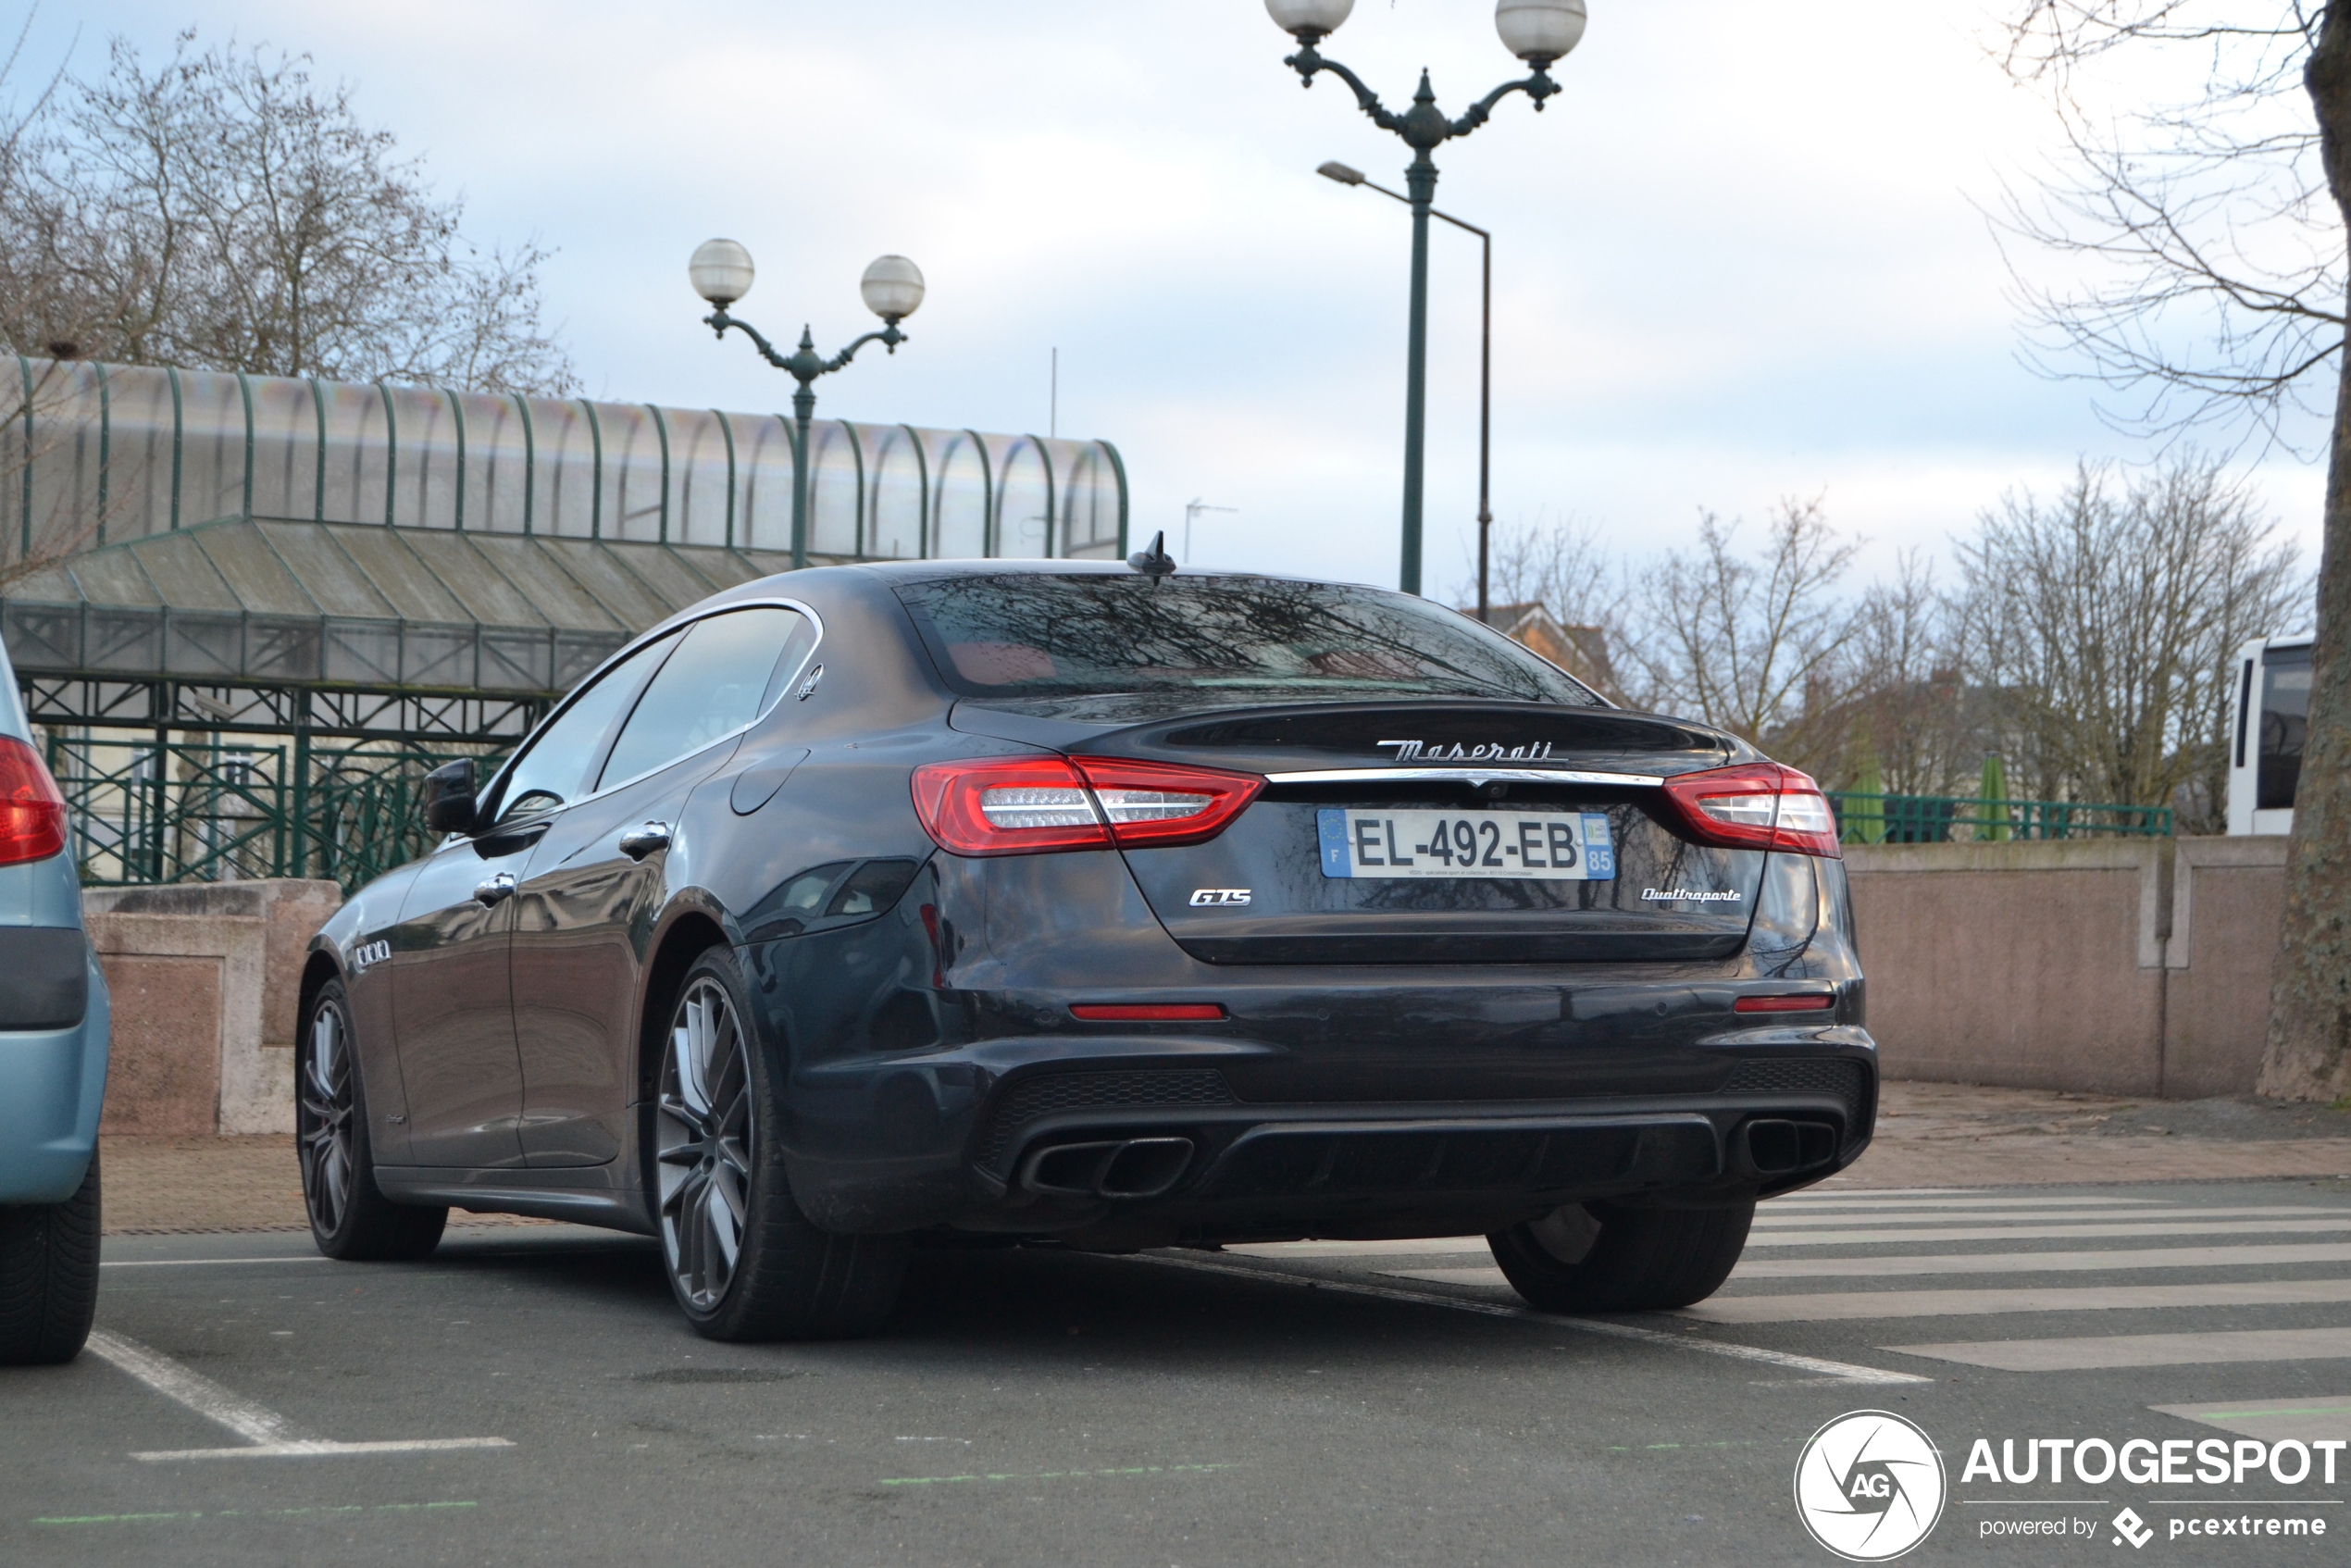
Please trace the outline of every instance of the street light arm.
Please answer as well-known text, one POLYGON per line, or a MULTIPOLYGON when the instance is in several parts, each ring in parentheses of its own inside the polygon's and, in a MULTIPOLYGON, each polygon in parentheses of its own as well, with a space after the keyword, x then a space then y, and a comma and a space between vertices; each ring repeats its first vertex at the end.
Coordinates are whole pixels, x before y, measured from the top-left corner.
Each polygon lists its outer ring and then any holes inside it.
POLYGON ((1547 66, 1538 66, 1530 77, 1501 85, 1474 105, 1458 119, 1451 121, 1448 127, 1449 137, 1455 138, 1466 136, 1486 122, 1493 109, 1504 97, 1514 92, 1525 92, 1537 113, 1543 111, 1547 98, 1564 90, 1549 74, 1547 66))
POLYGON ((722 339, 729 329, 740 330, 753 342, 758 351, 770 364, 779 368, 790 368, 789 356, 779 355, 765 336, 749 323, 731 317, 723 305, 715 308, 712 315, 704 318, 704 324, 711 326, 715 336, 722 339))
POLYGON ((1327 71, 1339 77, 1352 91, 1360 107, 1381 130, 1401 133, 1405 118, 1387 109, 1375 93, 1350 69, 1340 63, 1323 57, 1311 43, 1302 43, 1300 51, 1283 61, 1300 74, 1302 87, 1311 89, 1316 73, 1327 71))
POLYGON ((832 358, 822 362, 821 373, 832 373, 849 365, 862 347, 870 342, 881 342, 893 355, 896 346, 907 340, 907 335, 900 330, 895 320, 889 320, 883 330, 867 333, 855 340, 832 358))

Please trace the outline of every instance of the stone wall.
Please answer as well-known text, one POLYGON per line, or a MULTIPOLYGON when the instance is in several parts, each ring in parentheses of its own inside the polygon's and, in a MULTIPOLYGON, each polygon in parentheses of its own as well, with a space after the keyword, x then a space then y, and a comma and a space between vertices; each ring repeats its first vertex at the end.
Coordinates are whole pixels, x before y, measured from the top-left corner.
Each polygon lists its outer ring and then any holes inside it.
POLYGON ((168 1135, 282 1133, 293 1130, 293 1030, 301 965, 308 940, 342 902, 333 882, 281 880, 86 890, 85 918, 112 1000, 112 1056, 102 1132, 168 1135))
POLYGON ((1869 992, 1869 1021, 1889 1076, 2151 1097, 2186 1098, 2252 1091, 2266 1037, 2270 970, 2282 915, 2285 839, 2247 838, 1846 846, 1869 992))

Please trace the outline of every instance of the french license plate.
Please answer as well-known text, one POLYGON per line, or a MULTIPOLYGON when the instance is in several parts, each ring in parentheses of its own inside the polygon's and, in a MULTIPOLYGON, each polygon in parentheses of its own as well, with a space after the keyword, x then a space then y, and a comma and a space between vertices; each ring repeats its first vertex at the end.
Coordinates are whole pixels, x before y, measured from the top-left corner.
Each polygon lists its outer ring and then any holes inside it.
POLYGON ((1326 877, 1368 878, 1490 877, 1559 879, 1613 879, 1613 849, 1606 814, 1504 811, 1362 811, 1323 807, 1317 814, 1322 869, 1326 877))

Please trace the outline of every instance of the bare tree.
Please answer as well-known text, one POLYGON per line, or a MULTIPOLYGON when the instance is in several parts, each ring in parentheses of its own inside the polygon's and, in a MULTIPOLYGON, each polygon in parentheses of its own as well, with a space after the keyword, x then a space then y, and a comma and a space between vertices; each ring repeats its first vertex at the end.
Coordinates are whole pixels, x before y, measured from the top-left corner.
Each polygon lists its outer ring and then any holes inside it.
POLYGON ((1616 654, 1627 644, 1630 585, 1624 566, 1608 551, 1596 527, 1571 521, 1550 526, 1520 524, 1497 527, 1491 535, 1491 603, 1497 606, 1532 605, 1541 608, 1577 645, 1574 673, 1612 701, 1637 707, 1647 705, 1645 690, 1616 654))
POLYGON ((1827 522, 1818 501, 1785 500, 1773 512, 1763 549, 1750 558, 1736 548, 1740 525, 1703 514, 1697 549, 1668 554, 1640 578, 1637 603, 1643 632, 1631 648, 1657 706, 1687 713, 1772 749, 1774 754, 1801 768, 1835 770, 1849 738, 1850 714, 1840 712, 1855 687, 1851 653, 1862 632, 1864 609, 1836 592, 1860 544, 1839 537, 1827 522))
POLYGON ((1893 579, 1872 586, 1861 603, 1857 634, 1844 659, 1854 717, 1848 754, 1822 779, 1830 784, 1856 779, 1862 747, 1878 761, 1882 787, 1892 794, 1937 795, 1973 792, 1968 777, 1979 768, 1985 740, 1952 635, 1948 604, 1936 586, 1932 564, 1914 550, 1900 554, 1893 579))
POLYGON ((2025 231, 2092 264, 2085 289, 2035 293, 2040 322, 2108 384, 2143 395, 2138 417, 2171 429, 2196 419, 2247 419, 2272 431, 2288 405, 2328 411, 2331 418, 2309 727, 2297 798, 2261 1091, 2292 1098, 2338 1099, 2351 1092, 2351 362, 2343 352, 2346 314, 2345 212, 2351 212, 2351 8, 2310 0, 2021 0, 2009 33, 2011 71, 2050 87, 2079 154, 2076 179, 2025 231), (2148 105, 2107 132, 2078 108, 2095 66, 2113 56, 2145 71, 2183 66, 2197 85, 2178 101, 2148 105))
MULTIPOLYGON (((72 363, 83 341, 116 304, 67 264, 58 238, 70 226, 35 168, 34 150, 42 121, 66 82, 61 66, 32 90, 30 103, 0 112, 0 296, 13 310, 0 320, 0 335, 25 344, 35 357, 23 374, 0 377, 0 484, 10 497, 13 526, 0 532, 0 591, 50 563, 84 547, 105 520, 93 499, 79 506, 28 481, 40 456, 87 435, 95 403, 85 395, 83 367, 72 363)), ((0 102, 9 99, 21 76, 32 19, 29 15, 0 65, 0 102)))
POLYGON ((2133 480, 2085 464, 2063 493, 2046 504, 2029 492, 2013 493, 1984 516, 1976 538, 1959 544, 1960 613, 1966 655, 2019 777, 2038 798, 2167 805, 2180 786, 2208 776, 2222 757, 2227 660, 2234 647, 2289 612, 2306 588, 2290 545, 2272 543, 2273 529, 2213 460, 2186 456, 2133 480))
POLYGON ((510 252, 482 251, 463 237, 463 201, 436 195, 417 159, 400 157, 392 135, 359 120, 347 86, 315 83, 305 57, 228 45, 201 50, 186 32, 169 60, 150 68, 128 42, 116 41, 103 79, 68 83, 31 112, 22 152, 24 268, 0 261, 0 326, 21 353, 68 337, 57 313, 72 313, 81 353, 107 360, 359 380, 393 380, 492 392, 565 392, 576 384, 567 358, 542 320, 537 273, 547 254, 532 243, 510 252))

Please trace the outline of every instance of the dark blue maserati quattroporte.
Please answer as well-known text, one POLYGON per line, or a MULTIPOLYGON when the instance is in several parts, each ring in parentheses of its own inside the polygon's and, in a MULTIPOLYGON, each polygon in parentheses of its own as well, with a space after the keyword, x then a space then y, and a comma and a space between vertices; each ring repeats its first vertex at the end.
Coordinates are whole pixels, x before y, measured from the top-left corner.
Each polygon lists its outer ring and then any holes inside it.
POLYGON ((340 1259, 423 1256, 454 1207, 561 1218, 659 1236, 677 1300, 696 1330, 728 1340, 861 1334, 885 1323, 912 1248, 987 1238, 1107 1251, 1247 1240, 1486 1235, 1509 1280, 1536 1306, 1566 1313, 1672 1307, 1710 1295, 1738 1259, 1757 1199, 1814 1182, 1853 1162, 1871 1137, 1878 1080, 1834 817, 1813 781, 1708 726, 1616 708, 1533 653, 1462 615, 1398 592, 1275 577, 1178 571, 1156 550, 1127 564, 931 562, 815 568, 728 590, 637 639, 571 692, 493 778, 458 762, 429 780, 433 853, 362 889, 316 939, 301 992, 299 1122, 305 1190, 318 1245, 340 1259))

